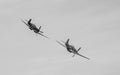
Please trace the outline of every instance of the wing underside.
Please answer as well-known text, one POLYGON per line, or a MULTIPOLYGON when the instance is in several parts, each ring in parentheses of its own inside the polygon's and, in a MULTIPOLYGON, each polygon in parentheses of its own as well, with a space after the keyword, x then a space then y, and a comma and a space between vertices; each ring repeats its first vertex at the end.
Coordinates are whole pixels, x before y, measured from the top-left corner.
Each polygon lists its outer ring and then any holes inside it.
POLYGON ((56 40, 56 42, 60 44, 62 46, 66 48, 67 47, 60 42, 56 40))
POLYGON ((89 58, 78 53, 74 53, 80 56, 89 60, 91 58, 89 58))
POLYGON ((21 21, 29 27, 29 26, 26 22, 21 19, 21 21))
POLYGON ((40 33, 37 33, 40 35, 46 38, 48 38, 48 37, 40 33))

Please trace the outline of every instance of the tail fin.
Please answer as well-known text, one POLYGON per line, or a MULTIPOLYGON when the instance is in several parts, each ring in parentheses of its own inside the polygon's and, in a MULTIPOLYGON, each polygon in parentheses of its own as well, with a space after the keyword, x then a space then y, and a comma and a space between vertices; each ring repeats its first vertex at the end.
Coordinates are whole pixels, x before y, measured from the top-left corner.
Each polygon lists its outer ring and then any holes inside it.
POLYGON ((66 42, 66 44, 68 44, 70 39, 68 38, 66 42))
POLYGON ((76 51, 78 52, 81 48, 81 47, 76 51))
POLYGON ((30 23, 32 19, 29 19, 28 23, 30 23))
POLYGON ((28 24, 31 25, 31 20, 33 19, 29 19, 28 24))
POLYGON ((42 34, 44 32, 40 31, 41 27, 40 25, 39 30, 42 34))
POLYGON ((41 27, 41 25, 39 28, 40 31, 41 27))

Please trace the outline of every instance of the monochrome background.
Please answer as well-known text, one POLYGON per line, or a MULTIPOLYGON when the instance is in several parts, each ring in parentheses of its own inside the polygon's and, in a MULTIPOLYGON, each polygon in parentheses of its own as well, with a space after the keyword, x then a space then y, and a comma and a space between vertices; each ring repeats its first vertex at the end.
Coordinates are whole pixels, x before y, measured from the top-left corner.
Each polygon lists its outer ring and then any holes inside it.
POLYGON ((0 72, 1 70, 0 75, 120 75, 120 1, 118 0, 0 0, 0 72), (82 49, 78 52, 81 54, 85 56, 90 58, 90 60, 88 60, 76 55, 73 59, 71 54, 63 47, 54 41, 57 40, 62 41, 66 41, 69 37, 70 39, 70 44, 73 44, 77 49, 82 46, 82 49), (24 19, 29 19, 32 18, 32 23, 36 24, 37 27, 42 26, 42 30, 46 36, 50 37, 50 39, 47 39, 39 35, 36 35, 33 31, 29 30, 27 26, 23 23, 22 24, 21 19, 26 20, 24 19))

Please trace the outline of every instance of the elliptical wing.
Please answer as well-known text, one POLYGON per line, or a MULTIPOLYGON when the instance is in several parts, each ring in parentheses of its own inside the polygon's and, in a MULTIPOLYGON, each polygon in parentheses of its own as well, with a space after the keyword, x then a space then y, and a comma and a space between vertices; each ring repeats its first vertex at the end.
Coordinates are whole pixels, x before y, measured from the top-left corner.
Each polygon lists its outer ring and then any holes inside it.
POLYGON ((91 58, 89 58, 78 53, 74 53, 80 56, 89 60, 91 58))
POLYGON ((21 21, 29 27, 29 26, 26 22, 21 19, 21 21))
POLYGON ((67 47, 60 42, 56 40, 56 42, 60 44, 62 46, 66 48, 67 47))
POLYGON ((40 33, 36 33, 46 38, 48 38, 48 37, 40 33))

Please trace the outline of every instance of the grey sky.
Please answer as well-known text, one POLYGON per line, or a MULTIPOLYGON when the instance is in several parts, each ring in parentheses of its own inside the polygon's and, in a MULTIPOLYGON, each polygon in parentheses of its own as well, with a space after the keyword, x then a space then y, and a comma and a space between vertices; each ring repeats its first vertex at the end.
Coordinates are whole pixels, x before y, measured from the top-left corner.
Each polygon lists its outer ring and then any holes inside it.
POLYGON ((119 71, 120 67, 120 58, 119 60, 120 54, 120 46, 119 48, 120 42, 120 6, 120 1, 118 0, 90 0, 92 1, 86 0, 0 0, 0 10, 1 8, 0 17, 0 26, 1 24, 0 31, 1 36, 0 39, 0 59, 1 57, 0 65, 1 75, 119 75, 120 73, 119 71), (67 50, 55 42, 54 40, 66 40, 67 38, 71 38, 70 42, 75 45, 76 48, 82 47, 81 51, 78 51, 82 54, 92 59, 89 61, 81 57, 77 56, 74 58, 72 58, 72 54, 68 53, 67 50), (50 39, 50 40, 38 35, 38 36, 31 31, 22 23, 20 19, 30 19, 28 18, 32 18, 34 23, 38 26, 42 25, 42 31, 43 31, 45 35, 46 35, 53 39, 50 39))

